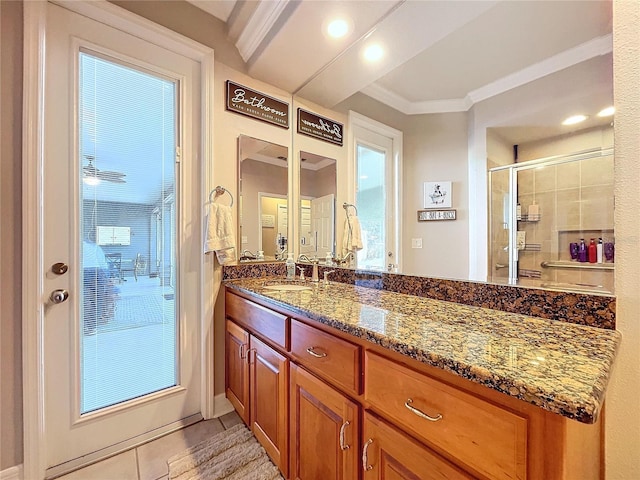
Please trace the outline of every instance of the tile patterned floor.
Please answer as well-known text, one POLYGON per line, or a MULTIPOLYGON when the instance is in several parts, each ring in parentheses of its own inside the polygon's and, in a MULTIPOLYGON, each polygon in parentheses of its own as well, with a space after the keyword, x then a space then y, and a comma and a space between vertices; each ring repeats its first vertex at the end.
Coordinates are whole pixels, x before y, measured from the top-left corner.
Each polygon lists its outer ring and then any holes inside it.
POLYGON ((190 426, 100 462, 81 469, 58 478, 58 480, 168 480, 168 470, 167 461, 170 457, 203 440, 241 422, 241 418, 233 412, 215 419, 202 421, 190 426))

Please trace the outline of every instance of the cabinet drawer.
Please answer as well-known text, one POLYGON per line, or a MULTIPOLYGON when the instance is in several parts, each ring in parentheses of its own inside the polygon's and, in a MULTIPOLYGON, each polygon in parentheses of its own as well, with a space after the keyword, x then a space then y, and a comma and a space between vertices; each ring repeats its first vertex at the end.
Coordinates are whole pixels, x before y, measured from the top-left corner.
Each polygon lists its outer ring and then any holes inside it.
POLYGON ((394 421, 397 425, 413 434, 435 448, 445 452, 485 477, 492 479, 526 479, 527 419, 510 412, 472 395, 370 352, 365 353, 365 399, 371 407, 394 421), (424 417, 422 413, 428 415, 432 420, 424 417))
POLYGON ((287 334, 287 327, 288 317, 270 310, 227 291, 225 294, 226 308, 226 317, 231 319, 238 324, 273 344, 286 350, 288 349, 287 334))
POLYGON ((360 347, 338 338, 295 320, 291 320, 291 351, 293 356, 298 363, 303 365, 313 372, 323 377, 348 392, 356 395, 360 394, 360 347))
POLYGON ((368 412, 364 412, 363 445, 364 479, 395 479, 402 480, 406 479, 435 480, 470 480, 474 478, 469 475, 405 434, 368 412))

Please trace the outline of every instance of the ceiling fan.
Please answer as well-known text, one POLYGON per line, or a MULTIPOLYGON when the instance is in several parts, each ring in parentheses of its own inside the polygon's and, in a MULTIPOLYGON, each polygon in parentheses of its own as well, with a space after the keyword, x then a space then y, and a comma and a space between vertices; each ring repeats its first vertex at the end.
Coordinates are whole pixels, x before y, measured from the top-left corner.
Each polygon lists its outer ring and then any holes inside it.
POLYGON ((99 169, 92 164, 95 159, 94 155, 85 155, 85 157, 88 161, 88 165, 83 167, 83 179, 87 184, 97 185, 101 180, 116 183, 127 183, 124 178, 127 174, 115 171, 107 171, 99 169))

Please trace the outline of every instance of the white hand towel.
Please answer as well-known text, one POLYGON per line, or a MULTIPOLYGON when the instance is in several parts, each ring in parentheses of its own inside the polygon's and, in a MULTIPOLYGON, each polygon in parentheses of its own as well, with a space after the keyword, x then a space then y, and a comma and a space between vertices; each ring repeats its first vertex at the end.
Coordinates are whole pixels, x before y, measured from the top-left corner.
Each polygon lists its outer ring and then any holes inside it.
POLYGON ((345 253, 351 251, 355 252, 361 250, 363 247, 361 226, 358 217, 354 216, 350 216, 345 220, 343 238, 343 250, 345 253))
POLYGON ((212 203, 209 206, 207 215, 205 219, 205 233, 204 252, 208 253, 215 251, 218 260, 221 265, 230 263, 236 260, 235 245, 235 235, 231 207, 224 205, 212 203))

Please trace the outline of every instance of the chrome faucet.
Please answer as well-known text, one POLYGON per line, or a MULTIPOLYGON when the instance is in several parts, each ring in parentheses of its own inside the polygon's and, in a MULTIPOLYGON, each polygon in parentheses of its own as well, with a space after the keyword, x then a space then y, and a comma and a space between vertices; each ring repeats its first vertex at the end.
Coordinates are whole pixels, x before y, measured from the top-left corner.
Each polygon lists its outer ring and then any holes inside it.
POLYGON ((318 265, 319 261, 315 256, 312 260, 306 255, 305 254, 301 254, 298 258, 298 262, 312 263, 312 276, 311 281, 314 282, 319 282, 318 265))
POLYGON ((353 251, 349 251, 344 255, 345 256, 341 258, 337 257, 333 259, 338 266, 342 266, 344 264, 350 265, 349 264, 351 260, 351 259, 355 259, 355 256, 353 251))
POLYGON ((240 256, 240 261, 255 260, 257 257, 257 255, 253 254, 250 250, 244 249, 246 250, 243 250, 240 256))

